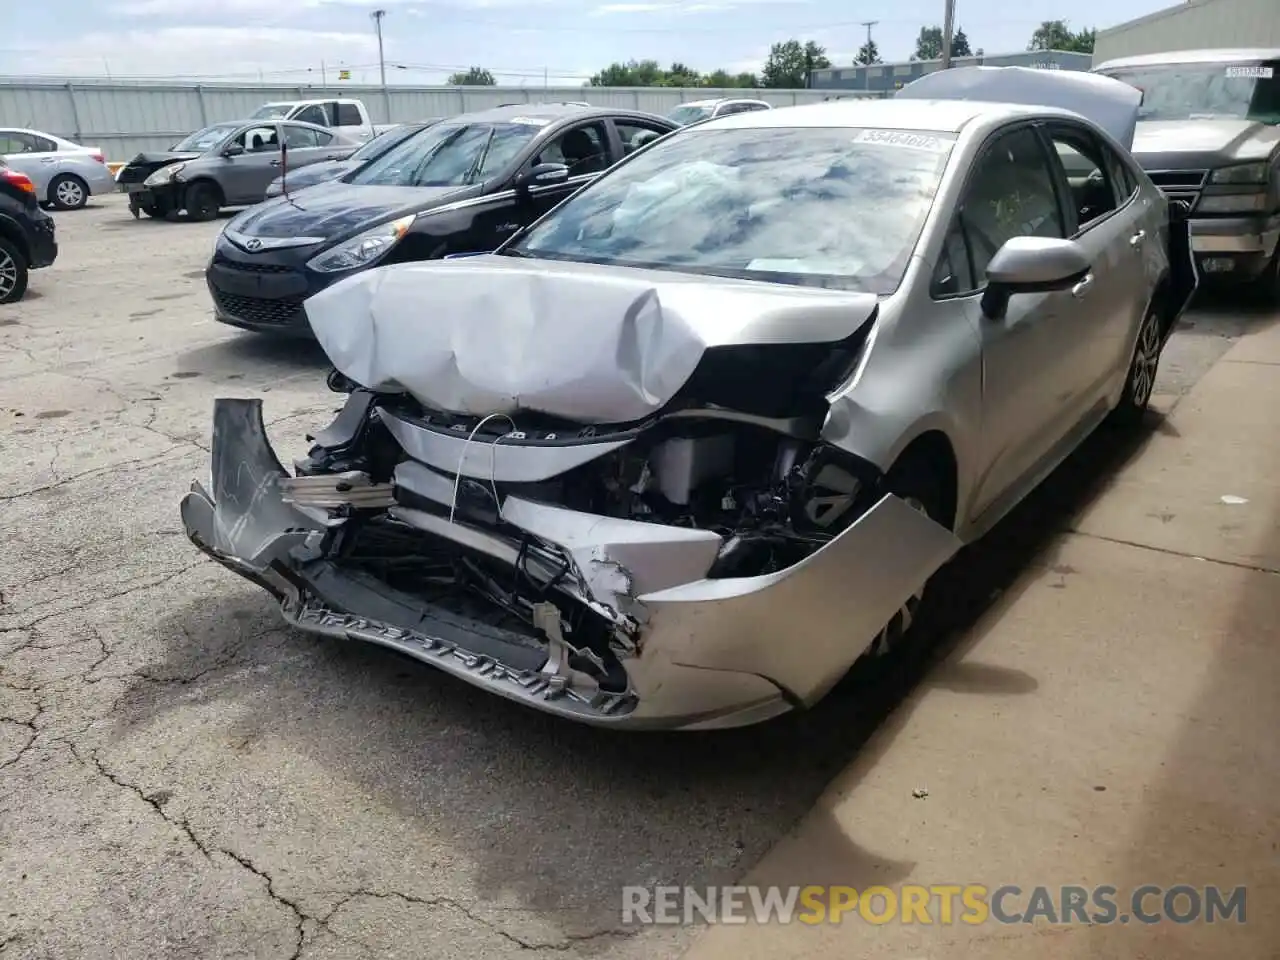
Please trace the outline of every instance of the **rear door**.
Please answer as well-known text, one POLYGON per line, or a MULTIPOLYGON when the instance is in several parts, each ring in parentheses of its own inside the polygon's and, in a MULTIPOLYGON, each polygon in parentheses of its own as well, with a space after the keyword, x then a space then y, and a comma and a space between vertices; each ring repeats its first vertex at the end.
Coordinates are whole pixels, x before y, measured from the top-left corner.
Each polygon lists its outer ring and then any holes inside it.
MULTIPOLYGON (((1092 279, 1077 297, 1088 306, 1079 313, 1078 336, 1087 338, 1090 349, 1079 357, 1084 365, 1075 379, 1077 394, 1070 402, 1082 412, 1111 391, 1116 375, 1128 367, 1133 338, 1146 311, 1148 294, 1154 287, 1145 259, 1147 235, 1141 224, 1142 212, 1136 202, 1136 190, 1127 191, 1124 183, 1118 181, 1112 150, 1087 127, 1067 120, 1043 125, 1042 130, 1062 165, 1068 235, 1085 249, 1092 264, 1092 279)), ((1151 245, 1157 245, 1160 238, 1151 236, 1151 245)))
MULTIPOLYGON (((325 146, 332 138, 331 134, 296 123, 284 122, 281 126, 281 139, 288 148, 285 159, 290 169, 300 168, 328 158, 328 151, 325 146)), ((278 170, 271 178, 278 175, 278 170)))

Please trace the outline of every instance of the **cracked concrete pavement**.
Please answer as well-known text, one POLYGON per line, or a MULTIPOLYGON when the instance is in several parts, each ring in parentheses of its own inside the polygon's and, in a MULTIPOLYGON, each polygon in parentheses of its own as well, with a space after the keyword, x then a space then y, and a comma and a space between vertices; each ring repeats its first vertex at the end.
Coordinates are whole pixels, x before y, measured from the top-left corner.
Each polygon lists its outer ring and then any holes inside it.
MULTIPOLYGON (((737 880, 797 823, 892 707, 893 690, 842 689, 817 711, 763 728, 716 735, 622 736, 570 726, 526 711, 385 651, 308 637, 285 628, 265 594, 197 554, 181 533, 176 503, 193 478, 205 477, 212 398, 223 395, 264 397, 270 435, 287 461, 337 406, 322 382, 326 364, 314 347, 239 333, 211 321, 202 270, 219 224, 135 222, 115 196, 59 217, 60 260, 34 276, 28 300, 0 311, 0 824, 0 955, 28 958, 282 958, 507 957, 542 951, 573 957, 676 957, 693 941, 692 929, 619 929, 620 888, 625 884, 705 884, 737 880)), ((1192 314, 1171 345, 1160 384, 1169 402, 1201 378, 1248 322, 1227 309, 1192 314)), ((1021 537, 1051 534, 1049 521, 1021 537)))

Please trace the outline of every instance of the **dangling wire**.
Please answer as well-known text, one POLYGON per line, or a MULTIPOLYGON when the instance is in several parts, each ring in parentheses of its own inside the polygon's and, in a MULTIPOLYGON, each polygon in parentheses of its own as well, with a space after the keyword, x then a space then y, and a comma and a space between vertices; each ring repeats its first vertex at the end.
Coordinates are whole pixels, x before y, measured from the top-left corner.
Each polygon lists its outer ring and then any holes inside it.
POLYGON ((502 507, 496 486, 496 446, 498 442, 518 432, 516 425, 509 415, 498 413, 487 415, 479 421, 469 434, 464 442, 457 466, 449 515, 449 523, 453 525, 459 492, 463 466, 468 446, 486 422, 492 419, 504 419, 510 424, 511 430, 495 439, 491 447, 491 461, 490 482, 499 521, 502 519, 502 507))

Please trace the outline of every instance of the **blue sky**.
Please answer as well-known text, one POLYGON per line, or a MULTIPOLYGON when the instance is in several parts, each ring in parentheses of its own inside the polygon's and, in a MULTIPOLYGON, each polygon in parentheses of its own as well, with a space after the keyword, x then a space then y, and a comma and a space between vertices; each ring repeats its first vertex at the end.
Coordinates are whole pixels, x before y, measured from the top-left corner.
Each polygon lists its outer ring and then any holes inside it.
MULTIPOLYGON (((825 46, 835 64, 850 62, 867 33, 860 21, 876 20, 872 33, 885 60, 907 58, 921 26, 941 22, 942 0, 510 0, 116 0, 47 0, 19 3, 0 40, 0 74, 53 74, 83 76, 171 76, 300 82, 349 66, 353 81, 377 82, 377 47, 369 14, 377 5, 385 9, 384 37, 389 70, 388 82, 438 83, 451 71, 472 64, 488 67, 501 82, 514 85, 577 84, 611 61, 650 58, 683 62, 699 69, 758 70, 771 43, 789 38, 812 39, 825 46)), ((1168 6, 1168 0, 957 0, 957 21, 974 45, 992 53, 1024 49, 1035 26, 1042 20, 1066 17, 1073 28, 1112 25, 1168 6)))

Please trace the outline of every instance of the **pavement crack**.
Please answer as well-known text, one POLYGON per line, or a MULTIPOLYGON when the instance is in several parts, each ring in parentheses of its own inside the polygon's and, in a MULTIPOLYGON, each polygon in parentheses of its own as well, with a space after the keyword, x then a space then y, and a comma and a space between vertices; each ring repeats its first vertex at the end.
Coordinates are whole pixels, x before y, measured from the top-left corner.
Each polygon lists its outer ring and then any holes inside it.
POLYGON ((564 952, 581 943, 605 939, 625 939, 635 936, 640 930, 610 928, 578 934, 565 934, 562 941, 551 943, 532 942, 511 933, 489 919, 478 913, 464 902, 452 897, 442 896, 423 897, 395 891, 383 891, 361 888, 344 895, 323 917, 315 918, 318 923, 327 927, 332 917, 342 908, 358 898, 386 899, 397 900, 409 904, 451 908, 523 950, 534 951, 564 952))
POLYGON ((81 602, 46 613, 24 623, 8 626, 0 626, 0 634, 31 630, 47 620, 86 609, 105 602, 164 585, 207 562, 203 557, 155 579, 133 584, 114 592, 92 597, 81 602))
POLYGON ((297 960, 303 949, 305 935, 304 922, 309 919, 316 920, 304 912, 297 902, 284 896, 276 889, 274 879, 266 872, 255 865, 250 858, 225 848, 221 848, 217 851, 237 862, 245 869, 261 879, 265 882, 268 896, 274 901, 287 909, 293 914, 295 921, 295 945, 289 960, 297 960))
MULTIPOLYGON (((109 474, 135 466, 154 466, 163 461, 167 455, 179 449, 189 453, 189 447, 203 448, 190 441, 183 441, 172 446, 145 457, 136 458, 86 470, 21 492, 0 494, 0 502, 23 499, 41 493, 84 479, 101 474, 109 474)), ((166 439, 174 440, 166 435, 166 439)))
POLYGON ((1069 528, 1067 532, 1074 535, 1171 556, 1211 563, 1232 568, 1278 576, 1280 576, 1280 569, 1265 566, 1209 557, 1120 538, 1069 528))

